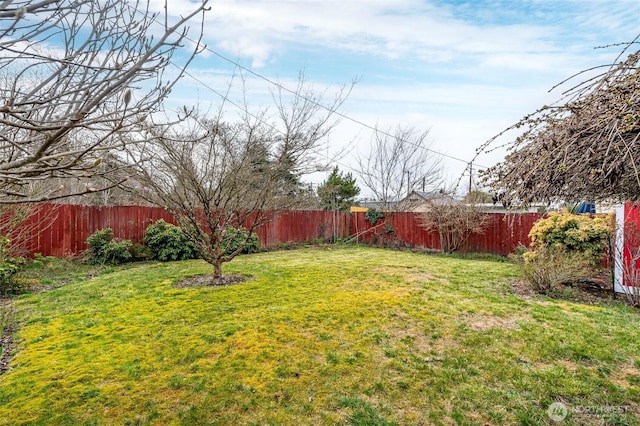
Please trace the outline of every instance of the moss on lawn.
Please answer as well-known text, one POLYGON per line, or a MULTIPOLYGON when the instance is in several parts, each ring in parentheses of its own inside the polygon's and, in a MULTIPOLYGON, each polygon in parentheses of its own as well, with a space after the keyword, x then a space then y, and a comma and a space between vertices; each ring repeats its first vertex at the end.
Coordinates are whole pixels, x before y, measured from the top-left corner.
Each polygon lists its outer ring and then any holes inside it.
POLYGON ((640 318, 635 310, 621 306, 586 306, 563 301, 522 299, 504 289, 517 272, 512 264, 353 247, 312 249, 241 256, 225 267, 225 272, 253 276, 253 280, 226 287, 175 288, 173 283, 183 278, 212 272, 203 261, 144 264, 38 294, 24 295, 13 301, 19 321, 18 348, 10 371, 0 377, 0 424, 380 424, 552 424, 546 410, 553 401, 570 406, 566 424, 602 424, 602 414, 585 414, 581 406, 625 407, 603 420, 621 424, 637 424, 640 405, 640 318))

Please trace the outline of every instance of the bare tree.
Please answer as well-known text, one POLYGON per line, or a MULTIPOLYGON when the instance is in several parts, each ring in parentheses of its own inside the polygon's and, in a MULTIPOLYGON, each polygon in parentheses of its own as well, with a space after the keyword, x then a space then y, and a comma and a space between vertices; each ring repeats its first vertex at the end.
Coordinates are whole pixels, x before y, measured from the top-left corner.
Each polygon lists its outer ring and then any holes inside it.
MULTIPOLYGON (((556 105, 544 106, 521 120, 484 144, 478 152, 483 152, 493 148, 492 144, 508 130, 524 129, 523 133, 513 141, 507 143, 509 152, 504 161, 485 171, 484 180, 507 203, 513 205, 540 202, 585 200, 594 201, 623 201, 640 199, 640 66, 640 51, 636 51, 620 62, 586 70, 561 83, 565 85, 579 76, 590 76, 564 92, 564 96, 556 105)), ((619 58, 635 43, 637 39, 625 47, 619 58)))
POLYGON ((376 130, 373 137, 369 153, 365 156, 358 157, 357 173, 362 184, 372 192, 377 200, 382 202, 385 208, 389 208, 392 202, 397 201, 409 194, 413 190, 420 190, 435 189, 442 181, 442 168, 438 161, 431 152, 427 140, 429 130, 421 131, 413 127, 399 125, 391 136, 391 130, 385 132, 376 130))
POLYGON ((466 204, 459 202, 454 203, 432 205, 427 212, 420 213, 419 222, 422 227, 427 230, 435 230, 439 233, 441 245, 441 250, 445 253, 451 253, 459 249, 467 240, 473 234, 480 234, 484 232, 488 226, 490 221, 490 215, 482 211, 479 206, 472 204, 466 204))
POLYGON ((104 206, 149 205, 145 200, 120 185, 114 186, 115 182, 127 182, 128 187, 136 185, 136 176, 128 165, 123 165, 122 154, 116 151, 115 153, 103 152, 101 156, 101 162, 95 169, 95 173, 92 177, 63 178, 51 179, 47 181, 51 188, 63 186, 70 193, 77 193, 81 195, 73 195, 57 200, 58 203, 104 206), (86 187, 93 188, 107 188, 98 191, 86 193, 86 187))
POLYGON ((42 206, 32 203, 21 203, 14 205, 0 205, 0 239, 6 238, 10 244, 8 244, 6 254, 10 256, 23 256, 29 253, 29 249, 37 239, 40 232, 45 230, 57 219, 58 215, 56 211, 52 209, 42 208, 42 206))
POLYGON ((117 149, 123 139, 116 136, 135 130, 141 121, 158 111, 161 104, 196 53, 203 47, 187 39, 188 23, 206 9, 207 0, 194 4, 192 11, 179 10, 179 17, 170 16, 166 0, 164 16, 151 10, 150 2, 119 0, 94 1, 90 0, 8 0, 3 2, 0 15, 0 97, 4 103, 0 107, 0 204, 18 203, 48 200, 97 191, 105 187, 68 188, 61 186, 52 189, 43 183, 55 178, 93 177, 100 174, 99 166, 103 153, 117 149), (180 59, 177 63, 173 58, 180 48, 180 59), (168 73, 168 67, 173 65, 177 68, 168 73))
POLYGON ((282 210, 294 208, 305 202, 305 191, 300 191, 299 177, 315 168, 314 154, 336 122, 332 119, 334 112, 344 102, 347 92, 341 91, 329 105, 323 106, 321 97, 307 90, 302 79, 290 100, 280 91, 275 94, 277 122, 270 122, 266 110, 256 115, 246 111, 237 122, 224 121, 222 114, 224 104, 216 117, 208 119, 199 117, 189 122, 193 125, 187 130, 164 129, 152 130, 149 145, 132 145, 132 154, 138 161, 139 179, 149 191, 141 194, 174 214, 181 228, 194 243, 203 259, 212 264, 215 279, 222 276, 222 264, 231 260, 242 251, 252 232, 278 216, 282 210), (240 237, 245 239, 230 252, 227 248, 232 240, 237 242, 240 237))

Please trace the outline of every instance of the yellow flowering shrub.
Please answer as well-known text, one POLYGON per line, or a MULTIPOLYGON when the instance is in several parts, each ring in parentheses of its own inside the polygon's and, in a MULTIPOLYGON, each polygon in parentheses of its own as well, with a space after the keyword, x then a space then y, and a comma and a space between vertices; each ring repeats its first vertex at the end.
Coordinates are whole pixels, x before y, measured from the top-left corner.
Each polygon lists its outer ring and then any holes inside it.
MULTIPOLYGON (((556 250, 561 250, 573 253, 583 253, 595 264, 600 262, 608 246, 609 237, 613 229, 613 215, 601 215, 593 217, 582 214, 573 214, 565 211, 561 213, 551 213, 546 217, 538 220, 533 226, 529 234, 531 241, 531 247, 537 250, 545 248, 552 248, 556 250)), ((527 256, 535 256, 533 252, 527 256)))

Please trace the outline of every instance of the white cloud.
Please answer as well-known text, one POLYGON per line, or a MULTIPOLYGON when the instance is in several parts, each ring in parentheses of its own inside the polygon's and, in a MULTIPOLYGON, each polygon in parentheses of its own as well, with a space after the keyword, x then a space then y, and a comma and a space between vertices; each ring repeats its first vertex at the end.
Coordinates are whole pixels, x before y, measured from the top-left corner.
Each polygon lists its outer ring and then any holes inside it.
MULTIPOLYGON (((349 0, 337 1, 315 0, 222 0, 214 2, 206 18, 205 38, 213 49, 254 69, 272 79, 279 79, 287 87, 295 87, 297 70, 306 66, 314 72, 308 74, 320 91, 330 83, 350 81, 354 74, 364 74, 342 112, 370 126, 413 123, 432 128, 433 148, 468 161, 473 157, 478 146, 528 113, 559 98, 562 91, 547 92, 555 84, 580 70, 613 60, 617 49, 593 50, 594 46, 629 40, 635 36, 640 13, 634 2, 618 1, 566 2, 532 1, 457 2, 414 0, 349 0)), ((190 69, 217 91, 223 91, 234 66, 213 55, 196 64, 190 69)), ((357 137, 354 150, 367 146, 370 129, 344 119, 334 134, 336 149, 357 137)), ((246 74, 246 93, 254 106, 268 105, 270 83, 246 74)), ((452 175, 460 174, 466 165, 464 161, 444 160, 452 175)), ((492 165, 504 152, 498 152, 480 159, 482 165, 492 165)), ((231 95, 238 100, 242 94, 235 89, 231 95)), ((348 163, 353 160, 348 156, 341 161, 348 163)))
POLYGON ((437 8, 424 1, 345 1, 339 2, 317 1, 266 1, 258 2, 236 1, 222 1, 215 3, 208 17, 208 38, 221 48, 233 48, 230 53, 242 56, 257 57, 262 64, 264 59, 278 50, 282 43, 293 43, 343 49, 391 58, 397 58, 408 54, 431 60, 446 59, 457 53, 484 54, 494 52, 509 52, 526 45, 529 49, 545 47, 539 41, 545 30, 539 27, 525 25, 485 28, 456 18, 446 9, 437 8))

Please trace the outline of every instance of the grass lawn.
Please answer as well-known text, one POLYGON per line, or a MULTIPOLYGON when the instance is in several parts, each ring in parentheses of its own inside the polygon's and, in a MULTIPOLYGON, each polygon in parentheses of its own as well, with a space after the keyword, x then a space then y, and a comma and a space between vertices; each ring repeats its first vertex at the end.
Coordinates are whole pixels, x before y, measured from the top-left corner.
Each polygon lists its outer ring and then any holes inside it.
POLYGON ((225 272, 252 275, 254 280, 226 287, 174 288, 175 280, 212 271, 203 261, 141 264, 41 293, 20 296, 12 301, 20 326, 12 369, 0 376, 0 424, 82 425, 123 424, 193 425, 208 424, 349 424, 353 425, 460 424, 555 424, 546 413, 550 404, 560 402, 570 409, 564 424, 638 424, 640 420, 640 312, 624 306, 593 306, 543 298, 524 299, 511 293, 509 282, 517 273, 510 263, 461 259, 368 248, 348 247, 273 252, 240 257, 225 266, 225 272))

